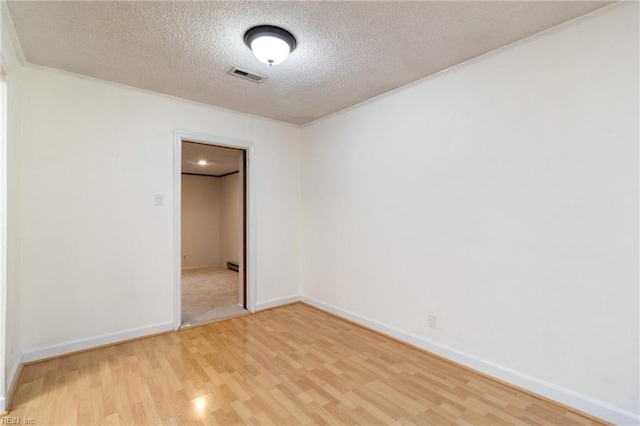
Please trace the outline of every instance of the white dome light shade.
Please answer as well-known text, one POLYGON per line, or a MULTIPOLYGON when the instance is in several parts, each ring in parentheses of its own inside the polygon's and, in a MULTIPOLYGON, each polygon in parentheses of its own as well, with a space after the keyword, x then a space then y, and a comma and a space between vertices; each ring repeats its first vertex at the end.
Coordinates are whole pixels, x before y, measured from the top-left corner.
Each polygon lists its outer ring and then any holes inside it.
POLYGON ((245 42, 250 48, 258 60, 268 65, 275 65, 283 62, 296 47, 296 41, 293 35, 284 29, 274 26, 264 25, 251 28, 245 34, 244 38, 245 42))
POLYGON ((253 40, 250 47, 257 59, 266 64, 271 65, 276 65, 284 61, 290 55, 290 49, 288 44, 282 40, 278 38, 270 36, 262 36, 253 40))

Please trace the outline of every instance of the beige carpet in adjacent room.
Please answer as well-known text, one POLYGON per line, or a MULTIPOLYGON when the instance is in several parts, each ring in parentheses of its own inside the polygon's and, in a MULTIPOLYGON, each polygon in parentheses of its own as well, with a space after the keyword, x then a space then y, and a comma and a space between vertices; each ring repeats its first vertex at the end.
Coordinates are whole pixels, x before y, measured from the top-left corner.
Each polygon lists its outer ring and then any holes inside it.
POLYGON ((216 266, 210 267, 187 269, 182 270, 182 326, 186 326, 232 316, 246 312, 239 304, 239 273, 223 267, 216 266))

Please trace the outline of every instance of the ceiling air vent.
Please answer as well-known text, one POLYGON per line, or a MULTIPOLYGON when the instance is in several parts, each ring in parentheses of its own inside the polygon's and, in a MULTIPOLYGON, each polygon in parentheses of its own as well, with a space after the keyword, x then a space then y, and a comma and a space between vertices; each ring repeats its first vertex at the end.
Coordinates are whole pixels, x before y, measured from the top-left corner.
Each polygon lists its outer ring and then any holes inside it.
POLYGON ((263 81, 266 77, 262 76, 246 71, 236 68, 232 68, 229 72, 229 74, 248 80, 258 83, 263 81))

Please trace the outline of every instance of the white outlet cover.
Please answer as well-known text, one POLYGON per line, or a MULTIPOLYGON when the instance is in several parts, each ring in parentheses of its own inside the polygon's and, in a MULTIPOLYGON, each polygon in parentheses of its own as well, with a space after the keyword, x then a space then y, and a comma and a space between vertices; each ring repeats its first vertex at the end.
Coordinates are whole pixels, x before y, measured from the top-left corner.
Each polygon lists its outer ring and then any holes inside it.
POLYGON ((164 204, 164 195, 161 193, 155 193, 154 196, 154 205, 157 206, 163 206, 164 204))
POLYGON ((433 314, 429 314, 428 317, 428 324, 429 328, 436 329, 437 327, 437 316, 433 314))

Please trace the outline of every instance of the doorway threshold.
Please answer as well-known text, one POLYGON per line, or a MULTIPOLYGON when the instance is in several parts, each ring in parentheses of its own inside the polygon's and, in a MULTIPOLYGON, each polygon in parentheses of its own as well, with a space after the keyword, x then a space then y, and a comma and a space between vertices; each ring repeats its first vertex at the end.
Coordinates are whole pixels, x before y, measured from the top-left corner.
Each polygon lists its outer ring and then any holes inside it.
POLYGON ((239 317, 245 316, 251 314, 251 312, 241 307, 238 311, 231 313, 226 314, 216 318, 210 320, 199 322, 193 322, 195 323, 187 322, 183 323, 178 330, 183 330, 196 327, 207 325, 239 317))

